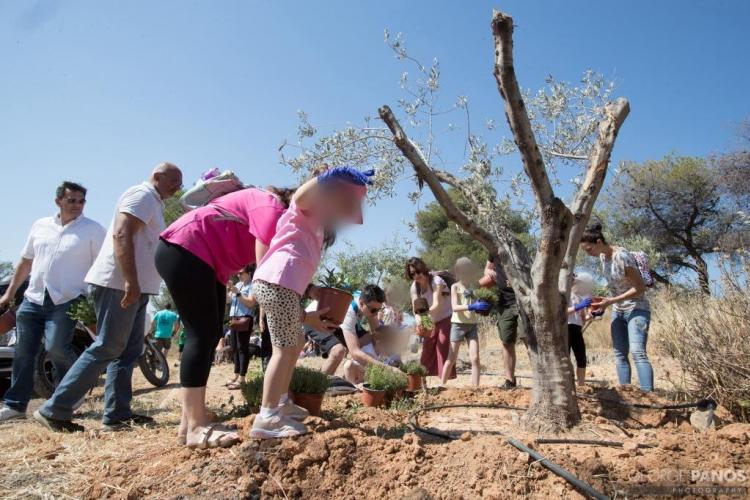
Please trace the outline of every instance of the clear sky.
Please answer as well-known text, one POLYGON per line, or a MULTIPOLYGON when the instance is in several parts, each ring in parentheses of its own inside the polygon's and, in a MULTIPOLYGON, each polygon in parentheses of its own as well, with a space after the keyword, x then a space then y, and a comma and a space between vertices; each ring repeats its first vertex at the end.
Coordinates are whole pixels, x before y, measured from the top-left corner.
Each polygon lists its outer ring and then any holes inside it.
MULTIPOLYGON (((630 98, 632 110, 618 140, 614 161, 656 158, 673 151, 688 155, 704 155, 731 146, 734 126, 750 114, 749 1, 503 1, 297 1, 89 1, 1 0, 0 5, 0 166, 1 260, 16 260, 31 222, 54 212, 53 189, 63 179, 80 181, 90 189, 86 214, 107 226, 115 200, 124 189, 144 179, 153 165, 165 159, 183 167, 187 185, 210 166, 235 169, 247 183, 291 185, 295 182, 287 168, 279 165, 278 146, 286 138, 295 139, 297 109, 306 109, 314 123, 335 126, 376 114, 377 108, 401 96, 397 81, 403 67, 383 43, 383 28, 404 32, 410 52, 428 61, 435 55, 441 60, 445 96, 467 95, 475 115, 502 119, 497 138, 507 133, 492 72, 493 51, 489 23, 493 6, 514 16, 517 73, 522 87, 539 88, 547 74, 574 81, 589 67, 619 81, 618 94, 630 98)), ((365 226, 342 235, 363 247, 391 238, 415 209, 405 197, 412 188, 405 180, 397 198, 368 209, 365 226)))

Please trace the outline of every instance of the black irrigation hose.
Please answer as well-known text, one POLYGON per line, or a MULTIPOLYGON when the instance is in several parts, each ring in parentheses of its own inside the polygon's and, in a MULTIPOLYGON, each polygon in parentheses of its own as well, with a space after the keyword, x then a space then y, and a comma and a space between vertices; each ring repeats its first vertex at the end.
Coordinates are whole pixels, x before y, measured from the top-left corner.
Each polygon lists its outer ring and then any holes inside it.
POLYGON ((522 443, 508 436, 507 442, 521 451, 526 453, 543 466, 555 474, 564 479, 574 486, 578 491, 598 500, 609 500, 609 497, 595 489, 589 484, 573 475, 568 471, 522 443))
POLYGON ((579 393, 575 393, 577 397, 584 399, 610 403, 616 405, 627 407, 643 409, 670 410, 696 408, 703 410, 716 409, 717 405, 715 400, 708 398, 689 403, 683 403, 670 405, 634 403, 606 398, 597 397, 597 396, 579 393))
POLYGON ((418 423, 418 415, 423 412, 451 408, 475 408, 498 409, 525 411, 528 408, 501 404, 478 404, 467 403, 463 404, 455 404, 433 405, 419 408, 411 412, 408 418, 408 423, 413 430, 444 439, 449 440, 454 440, 458 438, 446 432, 428 429, 420 426, 418 423))
MULTIPOLYGON (((560 477, 566 480, 580 491, 597 500, 610 500, 607 496, 596 490, 587 483, 577 478, 568 471, 529 448, 511 437, 507 437, 507 442, 518 449, 527 453, 543 466, 560 477)), ((448 440, 455 440, 459 438, 446 432, 424 428, 418 424, 418 415, 423 412, 452 408, 480 408, 525 411, 527 408, 501 404, 467 404, 455 404, 433 405, 420 408, 411 412, 408 418, 408 424, 415 432, 419 432, 448 440)), ((631 408, 664 410, 677 409, 697 408, 703 410, 714 410, 718 404, 713 400, 708 398, 694 402, 670 405, 633 403, 577 393, 577 396, 583 399, 593 400, 631 408)), ((540 444, 585 444, 599 446, 623 446, 621 442, 598 440, 556 439, 542 439, 535 440, 540 444)), ((653 448, 653 445, 639 444, 640 448, 653 448)))
MULTIPOLYGON (((541 438, 534 440, 539 444, 574 444, 598 446, 621 447, 625 444, 623 442, 602 440, 576 439, 541 438)), ((648 444, 638 444, 638 448, 656 448, 656 446, 648 444)))

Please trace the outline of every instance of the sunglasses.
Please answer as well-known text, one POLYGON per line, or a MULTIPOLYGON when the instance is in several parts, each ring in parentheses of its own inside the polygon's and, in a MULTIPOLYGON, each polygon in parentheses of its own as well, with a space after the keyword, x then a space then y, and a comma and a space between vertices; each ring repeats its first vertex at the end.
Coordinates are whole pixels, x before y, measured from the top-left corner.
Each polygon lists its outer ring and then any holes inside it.
POLYGON ((375 314, 379 313, 382 309, 382 305, 381 307, 373 308, 369 308, 369 310, 371 314, 375 314))
POLYGON ((78 204, 83 205, 86 203, 86 199, 82 198, 83 199, 69 198, 65 198, 65 201, 70 204, 78 204))

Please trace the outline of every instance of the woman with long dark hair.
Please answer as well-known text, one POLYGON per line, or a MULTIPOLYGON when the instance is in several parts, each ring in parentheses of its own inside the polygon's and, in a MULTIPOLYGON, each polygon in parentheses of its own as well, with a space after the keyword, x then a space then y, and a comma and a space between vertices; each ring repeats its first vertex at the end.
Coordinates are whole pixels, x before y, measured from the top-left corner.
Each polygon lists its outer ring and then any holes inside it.
POLYGON ((250 359, 250 337, 252 333, 257 302, 252 293, 252 281, 255 265, 247 265, 238 274, 238 280, 236 284, 229 283, 227 291, 227 303, 230 307, 229 316, 229 327, 231 331, 231 345, 233 353, 234 369, 234 376, 227 384, 227 388, 231 390, 238 390, 245 381, 250 359))
POLYGON ((248 188, 225 195, 183 215, 163 232, 156 249, 156 267, 170 292, 185 328, 186 336, 180 371, 180 381, 182 386, 183 408, 178 438, 190 447, 228 447, 240 441, 236 431, 212 423, 205 404, 206 387, 215 348, 223 333, 224 312, 226 305, 226 285, 230 276, 246 266, 260 261, 265 254, 276 232, 277 222, 287 209, 294 190, 272 188, 266 189, 248 188))
MULTIPOLYGON (((412 257, 407 262, 405 268, 406 278, 411 281, 411 295, 413 310, 415 317, 418 313, 415 303, 416 299, 425 299, 429 308, 428 313, 434 325, 431 331, 426 331, 422 324, 417 324, 417 334, 424 339, 422 347, 421 362, 426 368, 429 376, 440 376, 450 350, 450 336, 452 309, 451 307, 450 292, 446 282, 438 275, 432 272, 423 260, 417 257, 412 257)), ((455 378, 455 366, 450 376, 450 378, 455 378)))
POLYGON ((580 246, 588 255, 600 258, 610 297, 596 297, 591 305, 592 311, 595 315, 601 315, 607 307, 612 306, 611 336, 616 361, 617 373, 620 385, 631 383, 631 369, 628 354, 632 355, 638 376, 641 389, 648 392, 653 390, 653 370, 646 351, 650 318, 650 304, 645 295, 646 286, 637 264, 632 254, 624 248, 611 245, 606 241, 601 224, 593 224, 586 228, 580 246))

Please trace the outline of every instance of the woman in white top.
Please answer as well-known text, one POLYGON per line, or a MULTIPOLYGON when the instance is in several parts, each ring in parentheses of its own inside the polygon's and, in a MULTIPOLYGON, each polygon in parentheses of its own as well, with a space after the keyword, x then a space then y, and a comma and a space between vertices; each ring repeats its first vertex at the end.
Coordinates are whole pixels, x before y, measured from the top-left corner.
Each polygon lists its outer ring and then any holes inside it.
POLYGON ((650 318, 650 305, 645 295, 646 287, 639 268, 632 254, 625 249, 608 244, 603 234, 603 228, 599 223, 586 228, 580 246, 589 255, 601 258, 603 271, 610 293, 610 297, 597 297, 592 304, 592 314, 601 315, 608 306, 613 306, 611 329, 611 333, 618 377, 620 385, 631 384, 631 369, 627 354, 632 356, 638 376, 641 389, 646 392, 653 391, 653 370, 646 351, 650 318))
MULTIPOLYGON (((412 281, 411 290, 412 306, 417 298, 425 299, 429 307, 429 314, 434 324, 432 331, 424 331, 424 327, 418 324, 416 328, 418 335, 424 338, 420 363, 425 366, 430 376, 441 376, 443 366, 448 358, 450 347, 450 334, 452 310, 450 300, 450 292, 444 280, 439 276, 431 271, 423 261, 415 256, 406 261, 406 278, 412 281)), ((455 366, 450 375, 450 378, 455 378, 455 366)))

